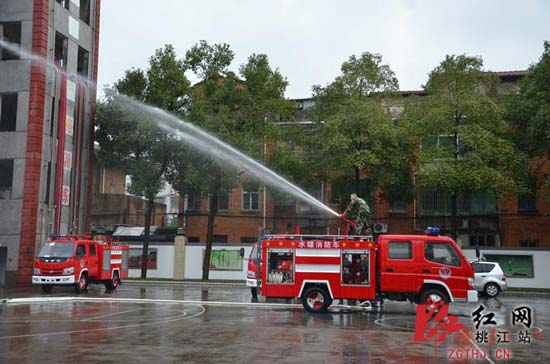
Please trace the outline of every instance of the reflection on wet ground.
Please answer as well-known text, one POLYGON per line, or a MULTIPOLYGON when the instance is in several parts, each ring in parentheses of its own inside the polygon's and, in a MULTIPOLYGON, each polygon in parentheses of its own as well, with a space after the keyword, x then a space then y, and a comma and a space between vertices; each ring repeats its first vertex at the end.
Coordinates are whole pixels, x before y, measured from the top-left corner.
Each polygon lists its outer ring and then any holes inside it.
MULTIPOLYGON (((416 306, 408 303, 387 302, 380 311, 353 311, 347 308, 335 308, 329 314, 311 315, 298 306, 270 307, 250 304, 250 290, 238 287, 159 286, 128 284, 113 293, 107 293, 94 286, 78 300, 42 302, 19 304, 0 304, 0 363, 55 363, 78 362, 95 363, 136 361, 222 363, 256 362, 381 363, 401 363, 464 362, 466 357, 449 359, 450 353, 468 349, 487 350, 487 359, 477 358, 481 362, 550 362, 546 334, 550 328, 548 299, 506 297, 482 301, 478 304, 453 304, 449 314, 459 316, 459 322, 466 324, 463 332, 447 335, 446 342, 434 344, 433 340, 426 343, 413 342, 416 306), (517 344, 518 327, 512 325, 510 314, 514 307, 529 304, 535 311, 534 325, 530 344, 517 344), (479 304, 483 305, 486 312, 492 312, 497 325, 479 328, 488 330, 489 343, 477 343, 472 314, 479 304), (508 344, 496 343, 498 331, 510 330, 508 344), (512 360, 496 360, 496 349, 508 349, 512 360), (212 304, 217 302, 240 302, 239 306, 212 304)), ((3 293, 3 297, 63 298, 74 295, 70 290, 56 289, 52 295, 44 295, 34 289, 3 293)))

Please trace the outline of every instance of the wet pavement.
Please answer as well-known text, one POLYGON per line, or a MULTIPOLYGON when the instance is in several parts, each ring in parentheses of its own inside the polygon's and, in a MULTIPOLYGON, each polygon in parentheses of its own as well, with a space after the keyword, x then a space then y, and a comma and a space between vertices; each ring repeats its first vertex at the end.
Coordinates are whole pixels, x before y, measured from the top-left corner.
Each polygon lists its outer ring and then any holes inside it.
POLYGON ((284 363, 309 362, 326 363, 415 363, 462 362, 504 363, 509 362, 549 363, 550 355, 548 333, 550 329, 549 298, 502 296, 496 299, 482 300, 477 304, 452 304, 450 311, 466 327, 455 333, 447 334, 445 342, 435 343, 432 336, 426 343, 414 342, 416 306, 408 303, 386 301, 381 311, 370 311, 334 306, 329 314, 311 315, 296 304, 286 305, 283 299, 273 304, 251 303, 250 290, 237 285, 158 284, 128 282, 112 294, 92 285, 88 293, 77 296, 69 289, 55 288, 53 294, 42 294, 37 288, 14 291, 0 291, 0 297, 8 303, 0 304, 0 363, 108 363, 112 362, 205 363, 279 362, 284 363), (516 307, 528 305, 534 310, 533 324, 528 330, 520 324, 512 325, 511 313, 516 307), (487 331, 488 344, 477 338, 472 314, 480 305, 484 306, 479 332, 487 331), (529 333, 530 343, 518 344, 520 331, 529 333), (509 360, 498 358, 510 354, 509 360), (504 337, 509 343, 497 342, 504 337))

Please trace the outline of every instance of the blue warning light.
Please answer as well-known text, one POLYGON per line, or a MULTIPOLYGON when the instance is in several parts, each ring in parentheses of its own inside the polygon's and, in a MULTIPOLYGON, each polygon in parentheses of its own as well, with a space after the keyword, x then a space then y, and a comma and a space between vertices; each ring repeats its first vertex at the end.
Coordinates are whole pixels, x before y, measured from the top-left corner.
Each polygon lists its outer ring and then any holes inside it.
POLYGON ((439 227, 427 227, 426 232, 427 235, 432 236, 438 236, 441 230, 439 227))

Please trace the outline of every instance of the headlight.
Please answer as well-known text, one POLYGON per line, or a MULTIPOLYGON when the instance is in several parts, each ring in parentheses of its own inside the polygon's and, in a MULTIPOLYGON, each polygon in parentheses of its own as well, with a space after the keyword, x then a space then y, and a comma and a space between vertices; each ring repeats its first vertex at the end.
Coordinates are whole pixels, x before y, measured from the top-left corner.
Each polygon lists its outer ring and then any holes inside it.
POLYGON ((468 278, 468 283, 471 287, 475 287, 475 282, 473 278, 468 278))
POLYGON ((69 267, 71 268, 66 268, 63 270, 63 274, 66 275, 74 273, 74 267, 69 267))
POLYGON ((34 268, 33 270, 33 274, 38 275, 42 274, 41 273, 40 269, 38 268, 34 268))

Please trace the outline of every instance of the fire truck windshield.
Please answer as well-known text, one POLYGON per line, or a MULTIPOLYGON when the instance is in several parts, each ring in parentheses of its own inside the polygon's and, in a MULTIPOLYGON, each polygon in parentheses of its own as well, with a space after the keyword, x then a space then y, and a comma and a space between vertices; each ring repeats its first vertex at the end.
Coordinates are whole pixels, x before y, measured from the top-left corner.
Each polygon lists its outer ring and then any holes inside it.
POLYGON ((73 256, 74 248, 74 242, 46 242, 40 251, 39 257, 44 257, 49 258, 51 257, 68 258, 73 256))

